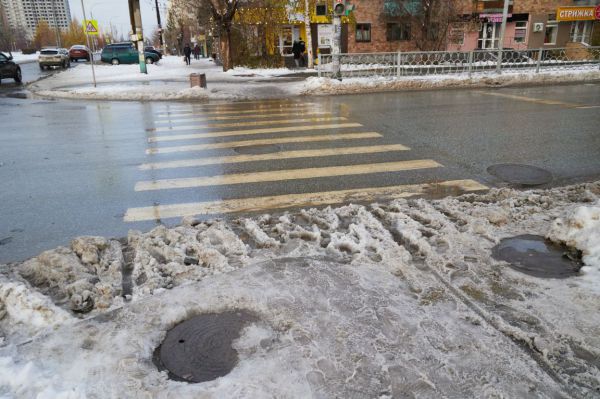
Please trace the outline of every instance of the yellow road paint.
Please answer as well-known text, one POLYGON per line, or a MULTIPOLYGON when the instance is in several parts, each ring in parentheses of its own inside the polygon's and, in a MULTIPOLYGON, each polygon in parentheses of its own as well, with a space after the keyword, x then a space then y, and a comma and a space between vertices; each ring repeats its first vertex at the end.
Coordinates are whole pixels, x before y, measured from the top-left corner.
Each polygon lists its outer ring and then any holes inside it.
POLYGON ((200 187, 267 182, 291 180, 310 179, 322 177, 330 177, 392 172, 441 167, 442 165, 432 160, 413 160, 404 161, 368 164, 349 165, 328 167, 320 167, 301 169, 278 170, 261 172, 253 172, 202 177, 182 178, 138 182, 135 186, 135 191, 143 191, 200 187))
POLYGON ((278 209, 322 206, 346 203, 366 203, 447 192, 461 193, 487 190, 488 187, 472 180, 453 180, 439 183, 353 189, 336 191, 269 196, 206 202, 187 203, 135 208, 128 209, 124 217, 124 221, 133 222, 201 215, 214 215, 234 213, 263 212, 278 209))
POLYGON ((272 160, 279 160, 299 158, 327 157, 332 156, 378 153, 400 151, 407 151, 411 149, 401 144, 395 144, 391 145, 368 146, 348 147, 309 150, 286 151, 266 154, 225 156, 219 157, 210 157, 194 159, 149 163, 140 165, 139 170, 169 169, 174 168, 194 167, 210 165, 223 164, 239 163, 272 160))
POLYGON ((225 120, 248 119, 258 119, 277 118, 293 116, 296 117, 313 116, 326 115, 330 115, 330 113, 325 111, 310 111, 306 112, 294 112, 272 113, 265 114, 243 115, 224 116, 206 117, 200 117, 184 118, 164 120, 158 120, 154 123, 161 124, 181 123, 188 122, 193 122, 216 121, 225 120))
POLYGON ((156 154, 182 152, 198 151, 220 149, 243 147, 261 145, 316 142, 327 141, 348 140, 374 138, 381 138, 381 134, 374 132, 365 132, 363 133, 356 133, 308 136, 290 137, 267 139, 234 141, 219 143, 211 143, 182 146, 155 148, 147 149, 145 154, 156 154))
POLYGON ((550 105, 555 105, 567 107, 571 108, 574 107, 580 107, 582 104, 569 103, 555 100, 541 99, 530 97, 509 94, 505 93, 493 92, 479 92, 486 95, 493 96, 508 98, 520 101, 530 102, 539 104, 550 105))
POLYGON ((293 132, 301 132, 319 130, 338 129, 345 128, 362 127, 362 125, 358 123, 343 123, 341 124, 313 125, 307 126, 293 126, 289 127, 267 128, 243 130, 222 131, 202 133, 175 135, 152 137, 148 139, 148 143, 171 141, 186 140, 207 138, 216 137, 222 137, 265 134, 293 132))
POLYGON ((261 100, 243 101, 227 102, 205 103, 197 103, 186 105, 170 105, 165 107, 160 110, 165 111, 176 109, 187 109, 199 107, 211 108, 214 107, 233 107, 242 104, 251 104, 260 105, 264 104, 277 103, 283 105, 299 105, 303 103, 291 100, 271 99, 273 100, 261 100))
POLYGON ((239 109, 210 110, 205 112, 201 111, 200 112, 194 111, 177 112, 167 113, 160 113, 156 116, 163 118, 167 118, 175 116, 198 115, 210 115, 233 114, 252 114, 257 113, 272 112, 276 110, 280 110, 283 112, 289 112, 293 110, 297 110, 311 108, 316 108, 316 104, 312 103, 303 103, 292 106, 294 107, 269 106, 252 109, 239 109))
POLYGON ((157 128, 153 131, 160 132, 178 131, 187 130, 194 130, 206 128, 222 128, 243 127, 267 125, 282 125, 286 124, 319 122, 336 121, 343 121, 347 119, 344 117, 323 117, 319 118, 308 118, 298 119, 278 120, 256 121, 245 122, 225 123, 194 125, 188 125, 169 127, 163 127, 157 128))

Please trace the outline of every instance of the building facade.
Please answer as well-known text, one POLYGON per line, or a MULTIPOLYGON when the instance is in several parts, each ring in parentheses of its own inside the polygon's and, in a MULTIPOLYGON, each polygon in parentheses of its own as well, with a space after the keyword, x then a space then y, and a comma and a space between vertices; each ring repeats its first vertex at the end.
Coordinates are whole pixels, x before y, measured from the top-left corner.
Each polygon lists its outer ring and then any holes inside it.
POLYGON ((34 37, 39 20, 46 20, 51 27, 62 29, 67 29, 71 21, 71 16, 69 4, 69 0, 1 0, 4 11, 6 21, 9 26, 14 29, 21 29, 25 31, 30 41, 34 37))

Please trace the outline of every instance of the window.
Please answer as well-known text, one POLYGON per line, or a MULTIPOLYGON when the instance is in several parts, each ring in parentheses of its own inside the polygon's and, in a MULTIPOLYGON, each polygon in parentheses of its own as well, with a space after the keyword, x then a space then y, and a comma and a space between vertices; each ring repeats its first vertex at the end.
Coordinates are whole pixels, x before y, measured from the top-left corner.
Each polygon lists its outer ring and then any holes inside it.
MULTIPOLYGON (((556 40, 558 31, 558 22, 554 19, 552 19, 547 21, 546 25, 545 32, 544 44, 551 45, 556 44, 556 40)), ((552 18, 555 18, 555 15, 551 15, 552 18)))
POLYGON ((386 33, 387 41, 401 41, 410 40, 411 32, 410 28, 410 24, 404 23, 388 23, 386 27, 386 33))
POLYGON ((0 62, 7 62, 8 60, 8 58, 7 58, 2 54, 0 54, 0 62))
POLYGON ((525 43, 527 32, 527 26, 528 22, 526 21, 517 21, 515 27, 515 33, 514 42, 517 43, 525 43))
POLYGON ((571 26, 570 41, 572 42, 576 42, 580 43, 589 44, 591 36, 592 31, 593 21, 574 21, 571 26))
POLYGON ((362 23, 360 24, 356 24, 355 41, 358 42, 370 42, 371 40, 371 24, 366 24, 362 23))
POLYGON ((316 15, 319 16, 326 16, 327 14, 327 5, 325 4, 317 4, 316 7, 316 15))

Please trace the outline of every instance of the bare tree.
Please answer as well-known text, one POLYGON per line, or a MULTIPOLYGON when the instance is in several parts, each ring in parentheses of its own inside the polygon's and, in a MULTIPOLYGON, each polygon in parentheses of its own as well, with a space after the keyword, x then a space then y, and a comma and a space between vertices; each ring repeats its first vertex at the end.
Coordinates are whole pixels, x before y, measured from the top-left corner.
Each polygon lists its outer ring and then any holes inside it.
POLYGON ((440 50, 445 47, 447 35, 450 25, 458 19, 458 14, 455 0, 390 0, 386 2, 385 17, 389 19, 391 17, 400 21, 411 24, 411 38, 418 49, 424 51, 440 50))

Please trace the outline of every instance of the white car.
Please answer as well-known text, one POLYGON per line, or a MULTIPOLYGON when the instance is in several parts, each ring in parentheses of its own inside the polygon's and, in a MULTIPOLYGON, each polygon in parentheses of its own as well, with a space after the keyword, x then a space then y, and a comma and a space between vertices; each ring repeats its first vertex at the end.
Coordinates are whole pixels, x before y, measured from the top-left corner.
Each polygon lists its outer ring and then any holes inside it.
POLYGON ((70 59, 69 54, 67 49, 61 48, 45 48, 40 51, 38 59, 39 66, 41 70, 54 66, 61 67, 65 69, 70 67, 70 59))

